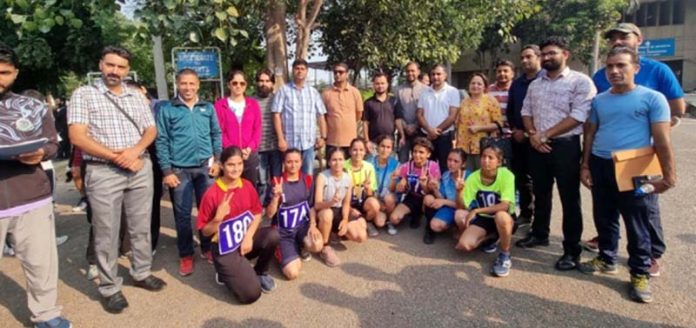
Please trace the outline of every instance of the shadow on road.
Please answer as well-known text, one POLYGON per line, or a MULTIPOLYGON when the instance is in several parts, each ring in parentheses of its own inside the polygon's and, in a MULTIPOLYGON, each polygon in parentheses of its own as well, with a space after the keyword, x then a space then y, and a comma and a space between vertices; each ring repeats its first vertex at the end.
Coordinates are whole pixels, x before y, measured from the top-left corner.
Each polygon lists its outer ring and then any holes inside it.
POLYGON ((243 328, 250 327, 273 328, 283 328, 284 326, 280 323, 264 319, 251 318, 238 323, 232 321, 228 319, 218 317, 207 320, 200 328, 243 328))
POLYGON ((352 296, 335 288, 313 283, 305 283, 300 288, 303 295, 321 302, 354 311, 360 321, 360 326, 369 327, 382 326, 388 322, 391 327, 412 327, 427 322, 433 327, 456 326, 473 326, 477 327, 500 326, 533 327, 553 326, 594 327, 600 322, 606 326, 643 327, 655 327, 655 323, 636 320, 626 317, 581 306, 547 300, 533 295, 500 289, 485 283, 481 271, 470 266, 456 265, 419 265, 406 267, 401 272, 393 274, 368 266, 360 264, 347 263, 340 268, 347 273, 371 281, 382 281, 398 285, 398 290, 387 289, 373 290, 369 297, 364 298, 352 296), (428 279, 414 279, 414 277, 423 277, 424 270, 428 272, 428 279), (452 300, 447 306, 443 306, 443 301, 452 300), (439 302, 432 301, 440 298, 439 302))
POLYGON ((27 301, 26 292, 24 288, 16 283, 15 281, 0 271, 0 296, 0 304, 11 312, 16 321, 22 322, 25 326, 30 325, 29 319, 31 315, 27 307, 27 301))

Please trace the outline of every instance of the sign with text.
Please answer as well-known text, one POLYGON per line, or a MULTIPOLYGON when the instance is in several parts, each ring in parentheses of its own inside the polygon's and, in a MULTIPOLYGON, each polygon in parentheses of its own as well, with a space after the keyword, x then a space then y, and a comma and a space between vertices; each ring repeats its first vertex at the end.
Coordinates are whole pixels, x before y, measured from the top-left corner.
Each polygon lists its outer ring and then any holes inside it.
POLYGON ((675 55, 675 38, 666 38, 664 39, 648 39, 643 41, 639 48, 639 55, 647 57, 666 57, 675 55))
POLYGON ((182 49, 175 52, 175 63, 176 71, 186 68, 189 68, 195 70, 199 76, 199 78, 203 80, 208 79, 219 79, 220 75, 219 57, 219 53, 217 49, 212 49, 190 50, 182 49))

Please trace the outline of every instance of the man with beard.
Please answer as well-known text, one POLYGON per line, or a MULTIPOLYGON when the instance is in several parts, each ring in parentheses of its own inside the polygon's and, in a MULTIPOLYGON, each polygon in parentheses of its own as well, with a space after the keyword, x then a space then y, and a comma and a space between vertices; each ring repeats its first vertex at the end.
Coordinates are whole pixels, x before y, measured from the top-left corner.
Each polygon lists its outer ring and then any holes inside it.
POLYGON ((259 146, 259 184, 258 189, 260 195, 265 195, 267 186, 272 177, 276 177, 281 175, 282 164, 281 155, 277 147, 277 138, 274 131, 273 124, 273 114, 271 108, 273 97, 273 88, 275 81, 275 77, 269 68, 263 68, 256 73, 256 95, 252 97, 257 100, 261 109, 262 121, 262 127, 261 142, 259 146))
MULTIPOLYGON (((679 122, 679 118, 684 114, 686 108, 683 91, 673 71, 664 63, 645 57, 640 57, 639 63, 640 69, 635 76, 635 83, 660 92, 668 99, 671 115, 671 123, 673 127, 679 122)), ((611 48, 626 47, 637 51, 643 39, 640 29, 632 23, 620 23, 606 32, 604 36, 611 48)), ((652 249, 652 260, 649 272, 651 276, 660 276, 660 260, 666 249, 658 207, 655 212, 651 213, 650 230, 652 249)), ((593 79, 599 93, 608 90, 611 86, 606 74, 606 69, 602 68, 594 74, 593 79)), ((582 243, 585 248, 594 252, 598 251, 598 238, 596 237, 582 243)))
POLYGON ((508 126, 506 113, 508 106, 508 92, 511 86, 514 76, 514 64, 508 60, 499 60, 496 64, 495 70, 496 76, 496 82, 492 84, 488 87, 488 93, 498 101, 502 112, 505 126, 508 126))
POLYGON ((531 234, 516 243, 518 247, 528 248, 548 245, 554 181, 557 183, 563 210, 563 245, 564 253, 555 266, 557 270, 571 270, 578 266, 582 249, 579 243, 583 228, 580 198, 580 136, 582 132, 582 123, 587 119, 592 99, 596 95, 596 90, 590 78, 586 75, 570 69, 567 65, 570 54, 568 44, 562 38, 552 37, 541 43, 542 67, 546 70, 530 84, 522 109, 523 122, 529 137, 532 149, 529 155, 530 171, 534 182, 535 214, 531 234))
POLYGON ((12 158, 0 160, 0 191, 3 195, 0 199, 0 247, 4 246, 8 234, 12 235, 11 239, 17 258, 21 260, 27 284, 27 299, 32 321, 36 327, 70 327, 70 322, 61 317, 61 307, 56 305, 58 273, 58 258, 55 234, 55 226, 50 183, 40 164, 56 155, 58 148, 57 136, 52 116, 44 103, 36 99, 18 95, 10 91, 12 86, 18 75, 18 57, 13 50, 0 43, 0 146, 10 146, 23 142, 44 138, 49 141, 36 150, 24 153, 12 158))
POLYGON ((361 95, 358 89, 348 83, 348 66, 344 63, 338 63, 333 67, 334 81, 332 86, 328 87, 322 92, 322 96, 326 109, 327 134, 326 147, 326 154, 331 153, 331 148, 341 148, 347 156, 351 141, 357 137, 358 123, 361 119, 363 114, 363 103, 361 95))
POLYGON ((153 189, 152 164, 145 150, 153 141, 157 134, 153 116, 145 98, 140 92, 126 86, 123 81, 130 69, 131 53, 124 48, 108 46, 102 50, 99 66, 102 76, 93 86, 81 86, 72 95, 68 113, 69 134, 72 144, 81 149, 86 163, 84 187, 93 212, 93 224, 95 239, 95 249, 100 280, 99 289, 105 310, 112 313, 120 313, 129 305, 121 290, 123 279, 118 276, 118 254, 121 213, 125 212, 133 256, 130 272, 135 286, 157 292, 166 286, 165 282, 151 274, 152 255, 150 229, 150 219, 153 189))
MULTIPOLYGON (((200 205, 203 195, 213 183, 212 177, 217 177, 219 173, 218 161, 222 150, 221 131, 213 104, 200 99, 198 95, 200 83, 197 73, 191 69, 182 69, 176 75, 177 97, 169 101, 164 101, 159 104, 156 119, 158 133, 155 141, 158 163, 163 173, 163 184, 169 188, 174 214, 179 260, 179 276, 190 276, 194 270, 194 250, 191 212, 195 193, 196 204, 200 205)), ((199 233, 201 257, 212 264, 212 253, 210 247, 210 239, 199 233)))
POLYGON ((418 127, 418 121, 416 115, 418 99, 420 95, 428 86, 419 81, 420 70, 419 65, 415 62, 409 62, 405 67, 406 82, 395 89, 394 93, 397 99, 397 112, 400 113, 396 118, 396 125, 399 136, 398 148, 399 160, 402 163, 408 162, 412 145, 411 142, 417 135, 418 127))
POLYGON ((431 71, 432 83, 431 88, 427 89, 419 96, 417 107, 417 117, 421 132, 425 137, 433 143, 434 149, 431 155, 431 159, 438 161, 441 172, 447 171, 447 158, 452 147, 452 141, 454 129, 454 124, 460 104, 460 95, 458 90, 447 83, 447 73, 443 64, 436 64, 431 71))
POLYGON ((520 58, 523 74, 512 82, 508 94, 508 105, 506 113, 508 124, 512 131, 512 145, 513 155, 511 163, 511 168, 515 176, 515 180, 516 188, 519 193, 519 198, 520 214, 517 221, 518 226, 525 225, 529 225, 533 216, 533 192, 532 188, 533 184, 530 175, 528 162, 529 146, 529 140, 524 128, 521 112, 524 100, 526 96, 529 85, 537 78, 541 69, 540 57, 541 51, 537 45, 525 45, 520 52, 520 58))
POLYGON ((395 118, 399 114, 395 112, 396 98, 392 96, 388 95, 388 79, 386 74, 382 72, 378 72, 372 77, 373 85, 374 95, 366 100, 364 106, 365 110, 362 117, 363 123, 363 137, 371 144, 370 148, 376 151, 376 147, 372 147, 379 136, 386 135, 393 135, 395 130, 395 118))

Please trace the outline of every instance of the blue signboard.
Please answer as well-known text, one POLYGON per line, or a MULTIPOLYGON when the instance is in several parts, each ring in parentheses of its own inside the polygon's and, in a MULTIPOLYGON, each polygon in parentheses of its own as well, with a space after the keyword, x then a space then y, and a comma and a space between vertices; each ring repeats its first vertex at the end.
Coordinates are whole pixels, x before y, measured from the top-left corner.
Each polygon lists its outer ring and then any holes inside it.
POLYGON ((205 49, 203 50, 180 50, 175 53, 175 59, 176 71, 186 68, 194 69, 198 74, 200 79, 220 79, 219 58, 218 51, 213 49, 205 49))
POLYGON ((665 39, 648 39, 643 41, 639 48, 639 55, 649 57, 666 57, 675 55, 675 38, 667 38, 665 39))

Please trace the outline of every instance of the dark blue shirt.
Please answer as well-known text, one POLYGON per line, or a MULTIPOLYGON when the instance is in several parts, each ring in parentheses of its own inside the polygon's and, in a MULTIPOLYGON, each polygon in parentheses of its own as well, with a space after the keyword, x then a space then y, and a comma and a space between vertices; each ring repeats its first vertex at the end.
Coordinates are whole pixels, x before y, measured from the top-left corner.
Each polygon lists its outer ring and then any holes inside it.
POLYGON ((508 123, 511 128, 524 130, 524 127, 521 112, 528 88, 532 81, 533 81, 540 75, 538 74, 532 79, 528 79, 524 73, 523 75, 514 80, 508 92, 508 107, 506 113, 508 123))

